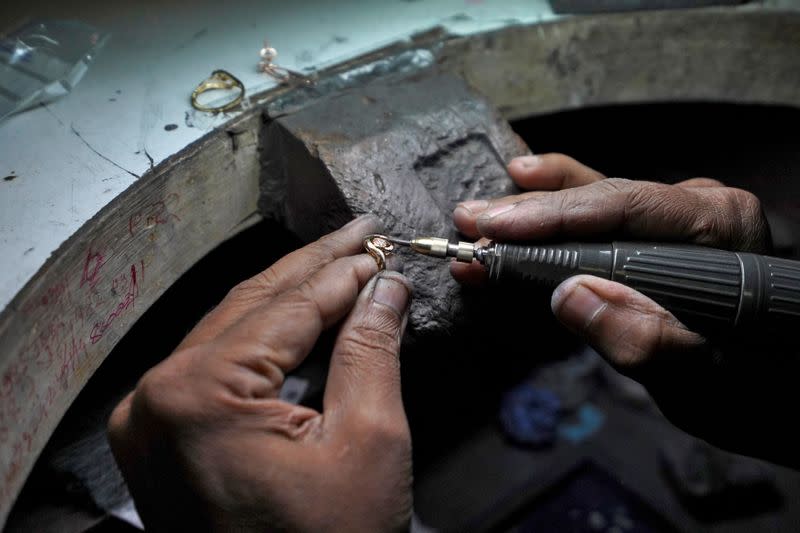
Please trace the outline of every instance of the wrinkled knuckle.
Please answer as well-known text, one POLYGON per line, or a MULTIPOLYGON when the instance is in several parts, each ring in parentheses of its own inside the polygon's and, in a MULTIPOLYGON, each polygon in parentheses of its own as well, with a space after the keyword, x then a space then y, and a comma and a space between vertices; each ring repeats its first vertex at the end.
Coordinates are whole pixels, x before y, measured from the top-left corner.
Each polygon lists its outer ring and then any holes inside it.
POLYGON ((275 293, 278 282, 278 277, 273 269, 269 268, 244 281, 240 282, 229 290, 226 296, 225 300, 240 303, 245 303, 258 301, 270 296, 275 293))
POLYGON ((769 247, 769 228, 761 201, 751 192, 740 189, 727 189, 730 199, 729 203, 731 206, 729 215, 731 220, 736 220, 736 230, 733 236, 733 246, 747 250, 763 251, 769 247))
POLYGON ((260 272, 255 276, 249 280, 248 280, 253 287, 258 289, 263 293, 274 293, 279 283, 279 277, 274 268, 269 268, 260 272))
POLYGON ((372 330, 386 333, 394 336, 400 328, 402 319, 397 310, 386 305, 372 305, 369 310, 362 318, 357 326, 366 330, 372 330))
POLYGON ((342 342, 343 350, 345 353, 355 357, 361 357, 374 354, 395 357, 397 353, 398 342, 396 331, 390 332, 384 329, 375 327, 371 325, 359 325, 352 328, 346 333, 343 334, 342 342))
POLYGON ((605 348, 609 360, 620 370, 624 372, 634 372, 644 365, 648 364, 661 345, 665 335, 665 322, 659 311, 654 311, 651 305, 642 305, 633 299, 624 303, 624 315, 620 315, 622 308, 609 304, 602 311, 610 317, 608 322, 601 318, 597 319, 595 338, 601 339, 600 346, 605 348), (614 322, 617 326, 610 326, 614 322))
POLYGON ((659 325, 655 324, 653 326, 642 328, 635 336, 635 341, 627 340, 628 336, 622 338, 617 342, 618 350, 615 354, 613 359, 618 368, 627 373, 633 373, 641 371, 643 367, 650 363, 662 342, 664 331, 659 325))
POLYGON ((695 239, 700 244, 716 245, 727 248, 749 247, 752 243, 760 238, 763 216, 761 204, 757 197, 747 191, 731 188, 725 188, 714 193, 705 209, 699 210, 693 224, 695 239))
POLYGON ((609 212, 619 212, 623 222, 629 219, 632 213, 637 212, 642 205, 646 204, 648 196, 644 193, 646 189, 646 184, 645 184, 622 178, 609 178, 595 183, 604 204, 609 212))
POLYGON ((229 387, 234 396, 246 398, 270 398, 278 395, 285 381, 284 372, 278 364, 273 361, 274 357, 269 354, 265 354, 262 346, 242 345, 233 349, 239 356, 235 364, 245 371, 231 373, 227 381, 229 387))
POLYGON ((658 184, 650 182, 640 182, 638 183, 631 182, 619 191, 625 195, 626 213, 639 215, 649 213, 653 206, 654 202, 662 205, 670 203, 667 190, 658 184))
POLYGON ((257 364, 254 369, 261 379, 261 386, 262 392, 257 395, 261 397, 268 397, 278 395, 283 386, 285 380, 285 376, 282 369, 274 362, 268 358, 264 357, 260 357, 257 364))
POLYGON ((719 244, 724 245, 729 242, 730 233, 720 213, 716 210, 702 210, 694 217, 693 228, 693 240, 698 243, 703 244, 719 244))
POLYGON ((289 291, 286 295, 284 302, 288 308, 287 315, 294 315, 295 313, 301 316, 306 316, 315 314, 322 317, 322 313, 319 303, 310 295, 314 293, 314 288, 310 280, 305 280, 297 287, 289 291))
POLYGON ((336 248, 339 247, 344 247, 344 244, 337 235, 329 234, 309 245, 309 249, 313 252, 315 261, 322 265, 333 262, 337 259, 336 248))
POLYGON ((618 351, 613 354, 612 360, 617 368, 624 373, 633 373, 642 366, 642 362, 647 360, 647 353, 643 347, 627 344, 619 347, 618 351))
POLYGON ((612 177, 599 181, 594 184, 600 191, 612 194, 623 193, 629 193, 634 187, 635 182, 631 180, 623 178, 612 177))
POLYGON ((760 220, 763 212, 761 203, 757 196, 750 192, 741 189, 731 188, 729 190, 732 205, 736 215, 741 219, 751 221, 760 220))

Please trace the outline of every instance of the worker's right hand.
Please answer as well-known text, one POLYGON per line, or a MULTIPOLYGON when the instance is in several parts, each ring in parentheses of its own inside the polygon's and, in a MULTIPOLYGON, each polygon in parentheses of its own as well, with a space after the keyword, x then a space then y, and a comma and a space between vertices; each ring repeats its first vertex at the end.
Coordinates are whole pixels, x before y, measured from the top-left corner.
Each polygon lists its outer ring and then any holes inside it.
POLYGON ((410 297, 410 284, 399 272, 377 272, 375 260, 361 252, 363 236, 380 230, 375 218, 365 217, 285 257, 264 272, 234 288, 222 302, 202 320, 170 357, 146 373, 135 389, 115 410, 109 423, 110 443, 148 531, 407 531, 411 514, 411 441, 401 396, 398 354, 410 297), (281 401, 278 396, 285 374, 301 363, 315 344, 323 329, 340 327, 331 358, 322 411, 281 401))
MULTIPOLYGON (((684 429, 723 447, 784 462, 800 463, 787 432, 769 415, 775 408, 798 400, 792 380, 794 373, 785 372, 780 362, 750 347, 724 346, 693 332, 655 301, 621 284, 591 276, 577 276, 562 283, 552 294, 552 309, 558 319, 568 328, 585 339, 614 366, 646 386, 666 416, 684 429)), ((503 242, 520 241, 601 239, 607 241, 619 239, 657 241, 680 241, 739 251, 764 252, 770 248, 769 229, 756 196, 707 178, 697 178, 674 185, 609 178, 561 154, 516 158, 508 168, 516 184, 531 191, 515 196, 462 203, 454 212, 455 223, 466 236, 503 242)), ((478 281, 486 275, 480 265, 452 263, 453 276, 463 281, 478 281)))

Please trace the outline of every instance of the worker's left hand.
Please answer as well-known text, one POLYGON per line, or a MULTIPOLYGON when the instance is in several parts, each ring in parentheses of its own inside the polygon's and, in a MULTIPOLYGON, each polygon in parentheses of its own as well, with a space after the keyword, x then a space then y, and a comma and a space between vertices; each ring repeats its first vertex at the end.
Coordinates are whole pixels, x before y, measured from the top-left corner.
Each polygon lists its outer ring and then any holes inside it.
POLYGON ((397 272, 377 273, 374 259, 360 252, 363 235, 379 230, 374 218, 361 218, 340 230, 285 257, 263 273, 235 287, 217 308, 202 320, 171 356, 145 374, 135 389, 115 410, 108 425, 111 445, 148 531, 394 531, 408 529, 411 513, 411 442, 401 397, 398 351, 407 316, 410 283, 397 272), (281 401, 278 397, 285 374, 303 361, 323 331, 344 319, 332 354, 322 412, 281 401))

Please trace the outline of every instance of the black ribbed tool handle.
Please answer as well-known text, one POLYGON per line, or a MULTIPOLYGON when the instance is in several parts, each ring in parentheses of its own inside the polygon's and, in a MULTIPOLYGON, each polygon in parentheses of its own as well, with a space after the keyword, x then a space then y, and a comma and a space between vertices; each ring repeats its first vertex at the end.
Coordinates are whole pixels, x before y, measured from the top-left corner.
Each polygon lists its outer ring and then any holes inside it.
POLYGON ((727 330, 732 329, 774 331, 791 331, 791 327, 800 327, 800 262, 747 253, 738 253, 691 245, 618 242, 611 244, 573 243, 537 246, 529 245, 491 244, 485 262, 491 280, 500 281, 514 279, 552 287, 574 275, 589 274, 613 280, 633 288, 654 300, 674 314, 687 325, 710 330, 727 330))
POLYGON ((522 245, 491 243, 484 264, 489 272, 490 279, 494 281, 509 281, 514 280, 533 283, 552 288, 569 277, 580 274, 589 274, 610 279, 613 268, 613 248, 611 244, 596 244, 574 243, 551 245, 522 245))

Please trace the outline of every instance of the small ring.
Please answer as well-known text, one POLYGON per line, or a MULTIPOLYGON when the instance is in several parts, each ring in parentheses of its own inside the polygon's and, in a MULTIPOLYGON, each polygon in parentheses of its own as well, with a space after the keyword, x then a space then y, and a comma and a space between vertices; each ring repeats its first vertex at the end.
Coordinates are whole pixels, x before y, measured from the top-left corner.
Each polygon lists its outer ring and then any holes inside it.
POLYGON ((245 93, 245 89, 243 83, 237 78, 228 72, 223 70, 215 70, 209 77, 201 82, 194 90, 191 95, 191 103, 192 107, 200 111, 215 113, 223 112, 232 109, 241 103, 245 93), (210 90, 223 90, 239 88, 239 94, 229 102, 223 105, 214 107, 203 105, 198 102, 199 95, 210 90))
POLYGON ((385 270, 386 266, 386 255, 393 253, 394 249, 394 246, 388 238, 379 234, 372 234, 366 236, 363 241, 363 245, 367 253, 376 261, 379 271, 385 270))

